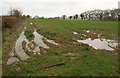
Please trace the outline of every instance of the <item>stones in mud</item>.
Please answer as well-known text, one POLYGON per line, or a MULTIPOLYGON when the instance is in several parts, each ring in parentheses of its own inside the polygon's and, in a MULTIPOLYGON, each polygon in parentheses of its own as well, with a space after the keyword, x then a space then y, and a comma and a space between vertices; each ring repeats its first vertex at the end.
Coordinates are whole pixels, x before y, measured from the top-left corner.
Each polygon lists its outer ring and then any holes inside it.
POLYGON ((33 51, 33 55, 34 54, 42 55, 40 53, 40 49, 38 45, 33 51))

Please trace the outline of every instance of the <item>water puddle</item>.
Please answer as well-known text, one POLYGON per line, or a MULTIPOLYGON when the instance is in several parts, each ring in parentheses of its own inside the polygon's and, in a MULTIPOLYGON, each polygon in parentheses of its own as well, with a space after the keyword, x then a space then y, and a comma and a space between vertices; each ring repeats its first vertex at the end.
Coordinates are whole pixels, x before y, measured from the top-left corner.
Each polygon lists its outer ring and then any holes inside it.
POLYGON ((79 34, 77 32, 73 32, 74 35, 79 34))
POLYGON ((90 33, 90 30, 82 30, 85 31, 86 33, 90 33))
POLYGON ((32 25, 34 23, 31 22, 30 24, 32 25))
MULTIPOLYGON (((38 33, 37 34, 36 28, 33 33, 34 37, 35 36, 33 40, 31 42, 27 39, 25 35, 25 31, 22 32, 19 37, 16 41, 15 44, 12 49, 12 52, 9 53, 9 58, 7 62, 8 65, 10 65, 14 63, 15 62, 19 61, 19 59, 22 60, 27 60, 29 58, 31 57, 26 53, 29 52, 33 52, 31 53, 41 55, 41 54, 40 50, 41 52, 40 48, 42 48, 49 49, 49 48, 43 41, 44 38, 46 41, 55 45, 58 45, 58 43, 54 42, 56 41, 50 40, 44 37, 38 33), (25 46, 23 48, 23 42, 26 42, 25 46)), ((26 28, 27 27, 24 27, 24 31, 26 28)))
POLYGON ((10 65, 14 63, 19 61, 19 59, 15 57, 10 57, 7 62, 8 65, 10 65))
POLYGON ((37 30, 35 29, 34 33, 33 33, 35 37, 33 41, 36 42, 34 43, 41 47, 48 49, 49 48, 43 41, 44 37, 35 31, 37 30))
POLYGON ((25 25, 24 29, 26 30, 27 29, 25 25))
POLYGON ((48 42, 52 44, 57 45, 59 44, 55 42, 56 41, 50 40, 45 38, 47 42, 48 42))
POLYGON ((91 31, 88 30, 85 32, 89 33, 91 31))
POLYGON ((17 39, 15 47, 15 51, 18 56, 21 60, 25 60, 29 58, 29 57, 23 49, 22 45, 23 41, 26 41, 28 44, 29 42, 25 35, 24 36, 24 31, 23 31, 18 39, 17 39))
POLYGON ((82 35, 86 37, 88 35, 83 34, 82 35))
POLYGON ((116 48, 118 44, 116 41, 112 40, 100 39, 95 39, 93 40, 90 38, 83 40, 76 40, 80 43, 86 44, 92 47, 97 50, 103 50, 114 51, 115 47, 116 48))

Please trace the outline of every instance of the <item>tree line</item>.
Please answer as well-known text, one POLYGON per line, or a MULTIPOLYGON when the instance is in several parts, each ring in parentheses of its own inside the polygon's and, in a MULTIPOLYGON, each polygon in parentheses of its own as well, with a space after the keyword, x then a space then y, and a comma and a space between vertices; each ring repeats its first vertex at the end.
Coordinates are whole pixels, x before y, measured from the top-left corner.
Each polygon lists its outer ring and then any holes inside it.
POLYGON ((115 9, 109 10, 111 9, 103 10, 98 9, 94 10, 91 10, 84 12, 80 14, 76 14, 72 16, 61 15, 63 16, 60 18, 64 19, 75 20, 81 19, 82 20, 118 20, 119 16, 118 18, 119 14, 120 16, 119 12, 120 14, 120 9, 115 9))
MULTIPOLYGON (((61 17, 57 17, 49 18, 50 19, 61 19, 76 20, 113 20, 114 21, 119 19, 119 14, 120 16, 119 12, 120 14, 120 9, 114 9, 110 10, 110 9, 105 10, 95 9, 96 10, 92 10, 86 11, 80 14, 76 14, 71 16, 63 15, 61 17)), ((10 16, 14 16, 18 18, 24 18, 22 19, 31 18, 31 16, 29 15, 22 15, 22 11, 15 9, 10 9, 9 14, 10 16)), ((42 17, 40 17, 37 15, 32 18, 40 18, 44 19, 43 15, 42 17)))

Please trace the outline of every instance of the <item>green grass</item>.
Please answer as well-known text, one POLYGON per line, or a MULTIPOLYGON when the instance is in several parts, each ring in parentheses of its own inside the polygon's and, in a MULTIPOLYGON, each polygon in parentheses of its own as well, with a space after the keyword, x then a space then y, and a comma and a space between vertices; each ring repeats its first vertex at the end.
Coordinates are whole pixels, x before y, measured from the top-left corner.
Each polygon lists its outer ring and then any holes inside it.
POLYGON ((29 31, 25 31, 25 35, 28 40, 30 41, 34 39, 34 36, 32 31, 30 29, 29 31))
POLYGON ((88 34, 82 30, 86 30, 88 29, 93 32, 102 33, 102 36, 109 39, 116 39, 117 37, 117 22, 103 21, 90 21, 70 20, 64 20, 36 19, 29 19, 31 20, 27 20, 22 23, 15 26, 14 28, 10 29, 4 29, 3 32, 3 76, 67 76, 65 75, 70 76, 114 76, 118 75, 118 56, 116 55, 110 54, 105 51, 97 51, 92 48, 85 45, 80 45, 79 43, 73 44, 74 41, 75 43, 74 39, 80 39, 81 35, 80 34, 85 34, 89 37, 96 38, 96 36, 94 35, 88 34), (39 33, 49 39, 50 39, 54 40, 60 44, 60 46, 57 46, 51 45, 47 43, 49 45, 50 49, 48 49, 46 54, 39 56, 40 55, 31 56, 28 60, 19 62, 15 65, 7 65, 6 62, 7 61, 9 52, 10 52, 15 41, 18 37, 20 33, 24 28, 24 26, 26 26, 28 31, 29 30, 36 28, 38 33, 39 33), (45 70, 44 67, 60 62, 63 61, 65 62, 65 65, 52 67, 45 70), (70 52, 74 53, 75 52, 79 53, 79 56, 73 56, 65 55, 63 54, 68 53, 70 52), (81 33, 77 35, 73 35, 72 31, 75 31, 79 33, 81 33), (32 22, 35 24, 31 25, 30 26, 30 22, 32 22))
MULTIPOLYGON (((38 19, 32 19, 34 20, 30 20, 30 22, 34 22, 35 26, 33 27, 36 27, 38 30, 38 32, 42 32, 40 33, 50 38, 51 38, 51 35, 53 39, 54 37, 56 38, 60 38, 61 41, 61 38, 70 37, 72 36, 72 31, 76 31, 80 33, 84 33, 83 30, 86 29, 86 30, 88 29, 94 32, 94 31, 96 32, 103 33, 103 36, 106 38, 112 39, 116 37, 117 37, 117 31, 118 27, 117 29, 118 24, 117 22, 103 21, 88 21, 72 20, 55 20, 43 19, 45 20, 41 19, 37 20, 38 19), (109 35, 108 33, 109 31, 109 35)), ((90 34, 89 35, 90 37, 90 34)))

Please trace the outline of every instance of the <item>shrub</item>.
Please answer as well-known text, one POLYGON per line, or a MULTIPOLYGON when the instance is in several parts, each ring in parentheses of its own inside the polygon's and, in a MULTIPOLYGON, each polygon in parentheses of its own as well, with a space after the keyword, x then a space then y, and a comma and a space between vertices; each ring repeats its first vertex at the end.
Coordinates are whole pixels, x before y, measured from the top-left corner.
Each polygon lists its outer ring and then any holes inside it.
POLYGON ((13 16, 2 16, 2 27, 4 28, 8 27, 6 28, 12 28, 13 26, 21 21, 22 20, 18 18, 13 16))

